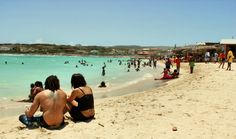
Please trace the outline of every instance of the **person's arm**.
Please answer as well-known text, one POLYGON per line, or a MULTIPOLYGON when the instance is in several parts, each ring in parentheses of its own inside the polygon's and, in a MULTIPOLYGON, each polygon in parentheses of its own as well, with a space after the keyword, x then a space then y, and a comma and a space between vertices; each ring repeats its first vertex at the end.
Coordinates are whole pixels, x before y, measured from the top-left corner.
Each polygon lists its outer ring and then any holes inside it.
POLYGON ((33 117, 34 113, 36 112, 38 108, 40 103, 39 102, 39 96, 37 95, 34 99, 34 100, 30 108, 25 111, 26 116, 31 117, 33 117))
POLYGON ((67 99, 68 102, 72 102, 77 96, 77 92, 76 91, 78 90, 73 90, 71 94, 67 99))

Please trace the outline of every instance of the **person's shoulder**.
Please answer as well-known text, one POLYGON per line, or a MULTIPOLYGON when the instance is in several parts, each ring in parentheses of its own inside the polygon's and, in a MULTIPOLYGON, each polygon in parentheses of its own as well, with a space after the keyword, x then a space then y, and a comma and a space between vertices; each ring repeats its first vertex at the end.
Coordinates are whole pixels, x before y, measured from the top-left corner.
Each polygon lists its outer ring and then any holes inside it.
POLYGON ((86 86, 80 88, 80 92, 81 90, 85 92, 92 91, 92 88, 90 86, 86 85, 86 86))
POLYGON ((44 90, 44 89, 40 87, 36 87, 35 90, 38 92, 40 92, 44 90))
POLYGON ((73 94, 77 96, 79 95, 77 94, 82 94, 80 92, 82 91, 78 88, 74 88, 71 92, 71 94, 73 94))
MULTIPOLYGON (((89 85, 88 87, 91 93, 93 92, 91 87, 89 85)), ((105 86, 106 88, 106 85, 105 86)))
POLYGON ((34 99, 37 99, 35 100, 39 99, 43 99, 47 96, 45 90, 43 91, 39 91, 41 92, 37 93, 34 99))
POLYGON ((66 92, 64 90, 60 89, 56 91, 58 92, 57 93, 61 94, 62 95, 66 95, 66 92))
POLYGON ((71 91, 74 92, 81 92, 81 89, 83 88, 75 88, 71 91))
POLYGON ((46 90, 35 90, 39 93, 36 94, 36 96, 41 96, 45 95, 46 90))

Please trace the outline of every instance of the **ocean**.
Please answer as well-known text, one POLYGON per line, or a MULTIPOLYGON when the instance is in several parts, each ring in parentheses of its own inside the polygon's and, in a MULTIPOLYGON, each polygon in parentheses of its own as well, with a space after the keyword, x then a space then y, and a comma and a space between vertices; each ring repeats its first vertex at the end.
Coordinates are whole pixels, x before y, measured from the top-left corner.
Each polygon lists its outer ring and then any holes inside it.
MULTIPOLYGON (((67 56, 49 55, 22 55, 4 54, 0 54, 0 100, 16 100, 25 98, 26 99, 29 93, 30 88, 30 84, 36 81, 40 81, 44 82, 47 77, 51 75, 55 75, 59 78, 61 87, 64 90, 69 94, 71 90, 71 86, 70 81, 72 74, 77 73, 83 74, 86 80, 88 85, 92 87, 95 97, 106 97, 126 94, 129 93, 138 92, 157 87, 163 82, 159 81, 153 81, 154 77, 161 76, 162 68, 158 67, 154 69, 154 68, 148 66, 144 67, 141 66, 140 71, 136 71, 131 65, 130 72, 127 72, 128 68, 127 64, 127 60, 131 59, 128 57, 109 57, 87 56, 67 56), (98 85, 102 82, 100 81, 105 81, 107 86, 106 88, 98 88, 98 85), (105 62, 106 66, 105 71, 105 76, 102 76, 102 68, 105 62), (80 64, 85 63, 87 64, 80 64)), ((143 63, 145 60, 142 60, 143 63)))

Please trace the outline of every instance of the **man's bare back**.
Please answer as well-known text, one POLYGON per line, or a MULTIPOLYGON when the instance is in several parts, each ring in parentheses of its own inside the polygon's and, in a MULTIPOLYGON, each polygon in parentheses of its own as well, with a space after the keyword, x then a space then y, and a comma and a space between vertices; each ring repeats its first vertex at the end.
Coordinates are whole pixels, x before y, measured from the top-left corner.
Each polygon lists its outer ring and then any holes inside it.
POLYGON ((66 103, 66 96, 65 92, 61 90, 56 90, 58 91, 53 92, 49 90, 46 90, 41 92, 37 95, 36 96, 35 100, 37 105, 38 102, 40 105, 40 111, 44 112, 43 113, 43 117, 45 121, 48 125, 60 125, 61 121, 63 121, 64 111, 63 113, 66 103))
POLYGON ((59 127, 64 121, 63 117, 64 115, 64 111, 66 104, 67 100, 65 99, 67 98, 66 93, 62 90, 60 88, 59 81, 57 77, 53 75, 51 75, 46 79, 45 84, 45 90, 37 94, 30 108, 25 111, 25 115, 20 115, 19 120, 24 124, 28 126, 32 126, 32 122, 36 122, 39 123, 39 126, 46 127, 59 127), (38 117, 34 117, 35 112, 37 111, 40 106, 40 112, 41 110, 43 112, 42 116, 38 117))

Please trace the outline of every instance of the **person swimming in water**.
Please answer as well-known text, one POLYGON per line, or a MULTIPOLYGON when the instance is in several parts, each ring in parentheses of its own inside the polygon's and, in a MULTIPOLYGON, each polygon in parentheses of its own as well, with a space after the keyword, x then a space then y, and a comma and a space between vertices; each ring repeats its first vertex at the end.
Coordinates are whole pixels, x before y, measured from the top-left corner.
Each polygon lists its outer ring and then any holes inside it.
POLYGON ((100 85, 97 87, 101 88, 106 87, 106 85, 104 81, 102 81, 100 85))

